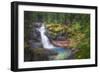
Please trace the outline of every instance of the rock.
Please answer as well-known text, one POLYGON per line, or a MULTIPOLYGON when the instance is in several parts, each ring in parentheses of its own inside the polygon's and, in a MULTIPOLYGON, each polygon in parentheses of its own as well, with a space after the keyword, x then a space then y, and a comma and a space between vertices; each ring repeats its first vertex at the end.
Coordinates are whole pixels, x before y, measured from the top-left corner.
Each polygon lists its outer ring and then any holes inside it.
POLYGON ((34 28, 40 28, 42 24, 41 22, 33 22, 32 24, 34 28))
POLYGON ((32 54, 30 48, 24 48, 24 60, 25 62, 30 61, 31 61, 32 54))
POLYGON ((40 42, 41 41, 40 32, 35 29, 33 29, 30 34, 30 40, 33 40, 38 42, 39 41, 40 42))
POLYGON ((31 49, 32 54, 31 59, 31 61, 45 61, 50 60, 50 56, 56 55, 57 53, 51 50, 44 49, 42 48, 38 48, 36 49, 31 49))
POLYGON ((42 48, 43 47, 41 41, 39 42, 37 42, 33 40, 29 40, 30 48, 35 48, 33 49, 38 48, 42 48))

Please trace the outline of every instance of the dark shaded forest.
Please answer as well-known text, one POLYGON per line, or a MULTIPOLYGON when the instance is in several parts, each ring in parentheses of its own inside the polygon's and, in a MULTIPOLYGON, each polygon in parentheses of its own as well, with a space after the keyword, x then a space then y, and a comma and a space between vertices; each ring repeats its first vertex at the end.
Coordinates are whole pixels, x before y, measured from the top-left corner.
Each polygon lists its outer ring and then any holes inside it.
MULTIPOLYGON (((69 42, 68 46, 65 46, 65 48, 69 48, 73 51, 75 52, 74 55, 74 59, 85 59, 90 58, 90 15, 88 14, 71 13, 62 13, 46 12, 36 12, 28 11, 24 11, 24 58, 26 61, 31 59, 32 60, 34 57, 34 60, 38 60, 37 57, 39 57, 39 60, 46 60, 42 58, 44 57, 44 55, 46 59, 47 58, 49 57, 46 57, 47 53, 40 49, 39 48, 43 48, 43 46, 40 46, 41 44, 36 45, 40 47, 36 47, 37 49, 32 50, 29 48, 33 48, 30 45, 30 40, 33 40, 33 44, 35 40, 36 41, 40 41, 42 39, 38 36, 40 36, 37 31, 34 35, 32 31, 36 31, 32 29, 35 29, 35 25, 33 25, 37 22, 42 23, 44 23, 48 32, 46 33, 50 35, 51 36, 49 36, 51 40, 59 40, 58 36, 60 35, 57 35, 61 33, 65 34, 63 35, 65 39, 69 41, 69 42), (31 58, 30 57, 31 55, 31 58)), ((49 53, 51 52, 50 50, 49 53)))

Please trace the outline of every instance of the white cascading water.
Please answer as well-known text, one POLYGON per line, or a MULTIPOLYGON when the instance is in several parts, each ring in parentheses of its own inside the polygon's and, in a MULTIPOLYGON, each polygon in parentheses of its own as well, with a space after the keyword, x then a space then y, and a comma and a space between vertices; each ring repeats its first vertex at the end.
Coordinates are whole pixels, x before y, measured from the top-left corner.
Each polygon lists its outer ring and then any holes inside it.
POLYGON ((54 49, 56 47, 52 44, 51 44, 48 38, 45 34, 46 30, 44 24, 41 24, 43 25, 39 28, 38 29, 40 33, 41 37, 41 40, 44 48, 47 49, 54 49))
MULTIPOLYGON (((37 29, 40 33, 41 37, 41 41, 43 45, 43 48, 47 49, 51 49, 57 52, 58 54, 55 58, 54 56, 55 61, 57 58, 57 60, 61 59, 65 59, 66 58, 71 54, 71 50, 68 49, 64 50, 63 48, 54 46, 49 40, 48 38, 45 34, 46 30, 44 25, 43 23, 41 27, 37 29)), ((51 57, 52 57, 52 56, 51 55, 51 57)))

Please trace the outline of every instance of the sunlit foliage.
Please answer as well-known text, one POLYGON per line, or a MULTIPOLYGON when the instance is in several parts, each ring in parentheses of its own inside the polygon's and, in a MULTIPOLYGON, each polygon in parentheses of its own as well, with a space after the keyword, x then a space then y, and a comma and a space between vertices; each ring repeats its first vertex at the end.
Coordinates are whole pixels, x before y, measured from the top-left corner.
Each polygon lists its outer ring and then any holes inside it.
POLYGON ((80 49, 79 50, 75 55, 75 58, 78 59, 83 59, 90 58, 90 49, 91 51, 90 46, 90 16, 89 14, 85 14, 71 13, 62 13, 46 12, 31 12, 28 11, 24 12, 24 37, 25 47, 29 45, 27 45, 28 42, 31 30, 34 28, 32 24, 34 22, 40 22, 44 23, 49 34, 50 34, 52 38, 56 38, 57 35, 61 33, 64 33, 67 40, 70 40, 70 43, 68 47, 72 49, 72 48, 76 49, 80 49))

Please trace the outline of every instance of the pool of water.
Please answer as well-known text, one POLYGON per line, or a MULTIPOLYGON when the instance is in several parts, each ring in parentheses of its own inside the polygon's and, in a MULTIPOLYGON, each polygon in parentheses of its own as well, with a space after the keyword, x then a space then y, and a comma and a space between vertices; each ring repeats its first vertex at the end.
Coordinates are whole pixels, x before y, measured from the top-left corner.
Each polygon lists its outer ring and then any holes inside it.
POLYGON ((68 48, 67 48, 58 47, 51 50, 57 53, 57 55, 53 58, 58 60, 67 59, 71 54, 72 56, 72 50, 68 48))

